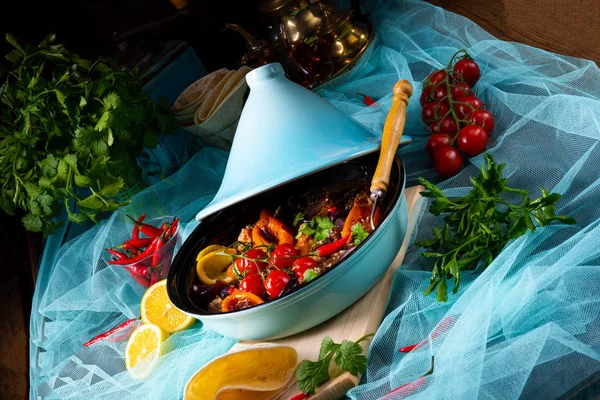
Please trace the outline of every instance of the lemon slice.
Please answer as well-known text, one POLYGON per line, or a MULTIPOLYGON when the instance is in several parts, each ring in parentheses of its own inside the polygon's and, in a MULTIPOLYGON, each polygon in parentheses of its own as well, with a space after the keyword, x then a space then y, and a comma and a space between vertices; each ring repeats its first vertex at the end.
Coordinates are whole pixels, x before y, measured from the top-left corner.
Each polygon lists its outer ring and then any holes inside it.
POLYGON ((214 244, 208 246, 199 252, 197 256, 196 261, 199 261, 201 258, 210 253, 221 251, 225 250, 225 247, 220 245, 214 244))
POLYGON ((141 301, 140 306, 140 313, 142 321, 146 324, 155 324, 169 333, 178 332, 191 326, 195 321, 194 317, 189 316, 176 308, 168 297, 166 285, 166 279, 156 283, 148 288, 141 301))
MULTIPOLYGON (((227 272, 228 267, 232 264, 232 260, 230 256, 217 254, 217 252, 211 252, 206 254, 197 261, 196 271, 199 279, 205 284, 209 285, 211 284, 215 284, 217 280, 222 280, 228 283, 232 281, 231 277, 227 272)), ((235 250, 229 248, 228 253, 235 254, 235 250)))
POLYGON ((144 379, 152 372, 162 352, 162 344, 170 335, 158 326, 153 324, 144 324, 135 329, 132 333, 127 343, 125 351, 125 359, 126 367, 133 379, 144 379))
POLYGON ((268 344, 260 344, 235 352, 226 354, 211 361, 192 376, 188 382, 184 391, 184 400, 201 400, 206 399, 229 400, 264 400, 272 398, 275 394, 285 387, 293 374, 297 363, 297 353, 295 349, 289 346, 268 344))

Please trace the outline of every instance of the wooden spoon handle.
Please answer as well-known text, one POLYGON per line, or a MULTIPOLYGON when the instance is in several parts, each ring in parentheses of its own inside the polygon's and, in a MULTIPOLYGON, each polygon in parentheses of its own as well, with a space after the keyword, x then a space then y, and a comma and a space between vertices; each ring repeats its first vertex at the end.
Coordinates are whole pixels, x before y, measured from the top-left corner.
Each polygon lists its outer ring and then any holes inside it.
POLYGON ((413 90, 411 83, 406 80, 400 80, 395 85, 393 91, 394 95, 389 113, 388 113, 384 127, 379 160, 371 184, 371 193, 378 193, 385 194, 389 184, 391 168, 404 129, 406 118, 406 109, 413 90))

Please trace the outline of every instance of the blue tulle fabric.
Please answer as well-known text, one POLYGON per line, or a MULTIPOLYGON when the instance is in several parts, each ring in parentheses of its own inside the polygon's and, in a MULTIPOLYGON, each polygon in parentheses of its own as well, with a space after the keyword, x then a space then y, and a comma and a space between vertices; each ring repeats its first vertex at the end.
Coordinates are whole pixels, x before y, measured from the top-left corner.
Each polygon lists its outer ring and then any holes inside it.
MULTIPOLYGON (((420 1, 385 1, 368 4, 377 28, 377 40, 353 70, 316 92, 363 124, 381 132, 391 101, 391 88, 398 79, 410 79, 416 90, 409 106, 406 130, 415 140, 399 151, 406 165, 410 187, 419 175, 439 183, 448 196, 466 194, 470 177, 484 161, 482 156, 471 158, 459 176, 440 182, 423 150, 428 134, 420 121, 419 97, 423 80, 434 70, 442 67, 458 49, 467 49, 482 67, 482 77, 475 89, 495 118, 496 125, 488 150, 498 162, 507 163, 505 173, 511 186, 527 189, 536 197, 541 187, 563 194, 556 211, 577 218, 576 226, 552 225, 512 241, 485 271, 463 274, 460 291, 443 304, 423 295, 430 276, 431 261, 420 256, 420 249, 410 245, 402 268, 395 275, 386 315, 371 345, 367 370, 359 386, 347 393, 351 399, 379 399, 394 388, 415 381, 430 368, 432 355, 436 356, 434 374, 391 394, 388 398, 441 399, 554 399, 580 386, 583 393, 599 393, 600 351, 600 71, 591 61, 561 56, 524 45, 500 41, 466 19, 420 1), (379 106, 365 107, 357 93, 365 93, 376 99, 379 106), (399 353, 399 348, 428 339, 424 345, 409 353, 399 353)), ((142 289, 120 269, 107 267, 102 249, 127 235, 129 227, 124 214, 179 215, 184 223, 183 239, 196 227, 193 217, 217 192, 228 154, 209 147, 182 159, 180 146, 163 146, 164 155, 185 163, 178 172, 135 195, 131 204, 90 229, 75 226, 65 229, 48 240, 37 285, 31 319, 31 398, 181 399, 186 380, 207 361, 227 351, 235 343, 204 328, 200 323, 167 339, 173 344, 149 379, 135 382, 126 372, 123 359, 124 341, 103 342, 84 349, 81 343, 124 320, 138 316, 142 289)), ((418 224, 410 242, 428 238, 441 219, 424 210, 416 217, 418 224)))

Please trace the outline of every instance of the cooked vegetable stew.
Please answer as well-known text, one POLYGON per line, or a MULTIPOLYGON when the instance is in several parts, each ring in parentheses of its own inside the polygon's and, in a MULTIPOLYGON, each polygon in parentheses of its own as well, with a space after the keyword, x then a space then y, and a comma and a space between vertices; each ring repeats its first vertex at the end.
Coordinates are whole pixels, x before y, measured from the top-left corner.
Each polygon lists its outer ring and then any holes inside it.
MULTIPOLYGON (((333 188, 325 188, 308 192, 300 196, 291 196, 284 203, 271 208, 265 208, 248 224, 237 228, 237 241, 222 243, 227 234, 217 235, 208 246, 201 249, 196 258, 196 275, 192 289, 191 297, 197 305, 211 313, 230 312, 252 307, 265 302, 279 298, 304 286, 334 267, 372 233, 370 217, 373 204, 368 191, 368 180, 340 183, 333 188)), ((378 207, 374 215, 374 226, 380 225, 383 214, 378 207)))

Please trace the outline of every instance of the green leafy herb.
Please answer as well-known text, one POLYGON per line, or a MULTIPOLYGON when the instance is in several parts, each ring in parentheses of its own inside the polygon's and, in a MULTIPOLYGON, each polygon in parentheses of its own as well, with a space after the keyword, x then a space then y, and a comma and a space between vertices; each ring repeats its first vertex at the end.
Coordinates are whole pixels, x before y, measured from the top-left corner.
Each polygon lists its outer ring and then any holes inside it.
POLYGON ((351 236, 354 241, 353 243, 356 247, 357 246, 368 237, 369 234, 363 227, 360 223, 355 223, 351 228, 351 236))
POLYGON ((329 372, 329 366, 332 360, 339 368, 356 376, 361 374, 366 370, 367 359, 360 344, 375 334, 368 334, 354 342, 346 340, 344 340, 339 344, 334 343, 330 336, 324 338, 321 344, 319 356, 317 361, 303 360, 299 365, 296 371, 296 375, 298 386, 303 393, 308 394, 313 394, 318 386, 324 383, 330 379, 329 372))
POLYGON ((307 236, 313 236, 316 241, 321 241, 326 239, 334 225, 328 217, 314 216, 309 223, 303 223, 300 227, 296 238, 298 238, 303 234, 307 236))
POLYGON ((309 269, 304 272, 303 279, 301 283, 305 283, 309 282, 319 276, 319 274, 315 271, 313 269, 309 269))
POLYGON ((293 226, 296 227, 298 223, 304 219, 304 214, 301 212, 299 212, 294 218, 293 222, 293 226))
POLYGON ((0 208, 13 216, 19 208, 24 211, 22 221, 27 229, 49 235, 61 224, 56 218, 64 205, 68 218, 73 222, 82 223, 104 211, 111 211, 128 203, 117 196, 135 186, 142 174, 137 161, 145 147, 156 147, 159 132, 172 133, 176 126, 168 104, 154 105, 144 93, 136 71, 122 69, 113 60, 101 58, 92 62, 68 51, 63 45, 55 43, 56 35, 50 34, 38 46, 22 45, 9 33, 5 38, 14 48, 6 57, 11 64, 10 68, 0 68, 0 145, 0 208))
POLYGON ((454 279, 453 293, 457 293, 460 283, 460 270, 474 270, 481 262, 486 268, 511 239, 515 239, 530 231, 556 221, 568 224, 577 223, 573 218, 566 216, 556 216, 554 206, 562 196, 555 193, 549 194, 545 189, 541 189, 541 196, 533 200, 529 199, 529 191, 507 187, 508 179, 502 177, 502 171, 505 165, 498 165, 490 155, 486 154, 487 165, 482 165, 480 177, 470 179, 473 189, 465 196, 451 200, 436 186, 423 178, 419 178, 420 183, 428 190, 420 195, 433 199, 428 210, 435 215, 446 214, 442 228, 433 228, 433 239, 419 242, 415 245, 432 250, 421 254, 425 257, 436 259, 434 264, 429 286, 425 292, 426 297, 437 287, 437 301, 447 301, 448 280, 454 279), (513 204, 505 200, 502 194, 520 195, 521 199, 519 203, 513 204))

